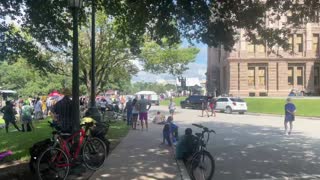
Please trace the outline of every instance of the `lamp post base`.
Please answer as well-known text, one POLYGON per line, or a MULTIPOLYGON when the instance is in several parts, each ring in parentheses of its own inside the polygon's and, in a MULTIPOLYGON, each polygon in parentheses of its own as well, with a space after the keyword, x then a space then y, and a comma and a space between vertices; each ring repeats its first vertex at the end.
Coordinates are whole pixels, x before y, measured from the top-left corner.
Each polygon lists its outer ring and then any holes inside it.
POLYGON ((101 114, 96 106, 92 106, 94 107, 89 107, 85 114, 86 114, 87 117, 90 117, 94 119, 95 121, 100 122, 103 120, 101 114))

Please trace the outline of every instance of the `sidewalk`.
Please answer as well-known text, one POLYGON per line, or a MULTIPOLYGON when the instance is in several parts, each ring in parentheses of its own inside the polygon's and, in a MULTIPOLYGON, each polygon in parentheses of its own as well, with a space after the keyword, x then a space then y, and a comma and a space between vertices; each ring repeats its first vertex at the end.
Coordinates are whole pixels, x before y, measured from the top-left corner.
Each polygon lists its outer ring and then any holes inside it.
MULTIPOLYGON (((179 173, 175 159, 172 150, 168 147, 164 145, 159 145, 162 141, 162 126, 152 124, 149 120, 149 129, 147 132, 146 130, 142 131, 140 129, 136 130, 130 130, 127 136, 121 142, 112 152, 106 161, 103 168, 94 173, 90 180, 99 180, 103 179, 114 180, 142 180, 165 179, 167 180, 172 179, 181 179, 179 173)), ((138 126, 139 129, 141 126, 138 126)))

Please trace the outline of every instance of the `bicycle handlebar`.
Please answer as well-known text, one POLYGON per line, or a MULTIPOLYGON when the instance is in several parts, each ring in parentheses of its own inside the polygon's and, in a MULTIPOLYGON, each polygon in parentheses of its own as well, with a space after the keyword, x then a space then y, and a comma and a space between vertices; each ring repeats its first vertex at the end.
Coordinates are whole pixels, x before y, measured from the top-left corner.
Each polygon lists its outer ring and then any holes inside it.
POLYGON ((214 133, 215 134, 217 133, 213 130, 210 130, 206 127, 200 124, 196 124, 194 123, 191 125, 198 127, 198 128, 202 128, 204 131, 205 132, 214 133))

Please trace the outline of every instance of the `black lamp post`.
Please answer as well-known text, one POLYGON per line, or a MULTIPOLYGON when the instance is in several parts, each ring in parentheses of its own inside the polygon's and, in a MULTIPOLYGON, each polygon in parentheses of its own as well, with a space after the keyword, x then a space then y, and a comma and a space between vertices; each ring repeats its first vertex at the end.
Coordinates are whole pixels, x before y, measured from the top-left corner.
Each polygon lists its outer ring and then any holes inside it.
POLYGON ((88 111, 86 114, 94 119, 99 122, 100 120, 101 122, 101 114, 100 114, 95 101, 96 91, 95 74, 96 70, 95 63, 95 17, 96 7, 95 0, 92 0, 92 29, 91 34, 92 32, 91 43, 91 85, 90 104, 90 108, 89 106, 88 111))
POLYGON ((75 132, 80 129, 80 119, 79 98, 79 62, 78 41, 78 19, 79 9, 81 8, 82 4, 82 0, 68 0, 70 9, 71 7, 73 18, 73 57, 72 78, 72 95, 73 115, 73 131, 75 132))

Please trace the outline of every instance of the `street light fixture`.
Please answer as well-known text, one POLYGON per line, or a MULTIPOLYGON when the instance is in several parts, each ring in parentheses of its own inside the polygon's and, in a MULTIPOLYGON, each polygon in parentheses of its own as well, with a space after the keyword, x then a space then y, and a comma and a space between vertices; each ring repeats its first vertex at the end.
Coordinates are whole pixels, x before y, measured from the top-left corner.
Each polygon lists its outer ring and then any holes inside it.
POLYGON ((82 0, 68 0, 69 6, 71 8, 81 8, 82 6, 82 0))
POLYGON ((79 62, 78 41, 78 18, 79 10, 82 6, 82 0, 68 0, 70 9, 71 7, 73 18, 73 56, 72 77, 72 104, 73 110, 72 114, 73 124, 73 131, 75 132, 79 130, 80 128, 80 110, 79 105, 80 107, 79 100, 79 62))

